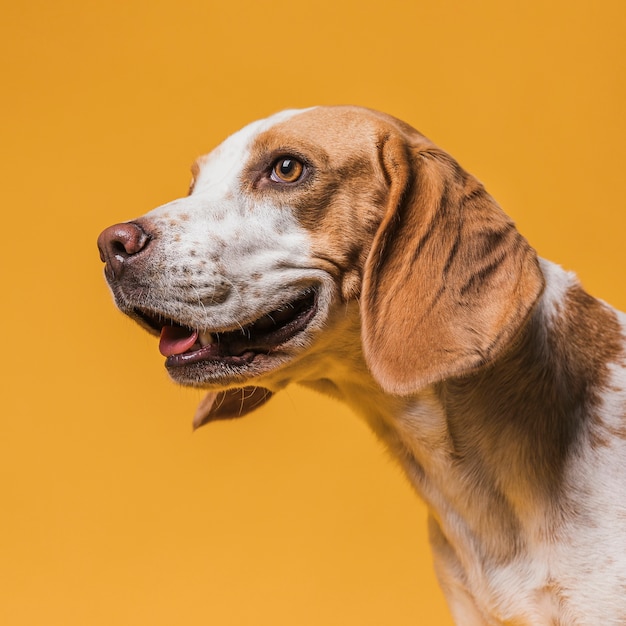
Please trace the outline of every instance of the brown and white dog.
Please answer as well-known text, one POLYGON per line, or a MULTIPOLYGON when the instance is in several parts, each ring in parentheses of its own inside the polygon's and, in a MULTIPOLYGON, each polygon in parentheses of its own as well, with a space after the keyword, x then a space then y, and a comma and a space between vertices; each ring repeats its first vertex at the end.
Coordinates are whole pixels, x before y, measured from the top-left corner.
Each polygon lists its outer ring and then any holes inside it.
POLYGON ((283 112, 245 127, 196 163, 189 196, 163 205, 139 219, 107 228, 98 239, 106 274, 118 307, 156 335, 173 380, 209 390, 195 417, 194 426, 250 412, 292 381, 331 394, 361 414, 401 464, 430 511, 430 537, 439 579, 457 624, 626 625, 626 316, 588 295, 571 274, 539 258, 481 184, 448 155, 408 125, 387 115, 355 107, 321 107, 283 112))

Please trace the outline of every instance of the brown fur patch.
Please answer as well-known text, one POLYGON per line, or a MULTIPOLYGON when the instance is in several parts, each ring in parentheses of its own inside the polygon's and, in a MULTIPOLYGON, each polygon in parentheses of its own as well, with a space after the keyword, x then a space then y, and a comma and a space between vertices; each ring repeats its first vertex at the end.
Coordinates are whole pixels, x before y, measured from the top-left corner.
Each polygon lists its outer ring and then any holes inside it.
POLYGON ((544 287, 535 253, 486 191, 450 157, 434 147, 411 144, 411 138, 396 138, 395 145, 389 140, 387 161, 392 185, 385 218, 376 236, 365 274, 363 305, 364 339, 367 356, 375 376, 388 392, 406 394, 450 376, 461 374, 483 365, 495 357, 519 330, 544 287))
POLYGON ((487 483, 499 485, 508 495, 517 510, 523 510, 525 502, 532 502, 531 494, 553 497, 561 491, 565 464, 581 443, 584 436, 595 430, 594 419, 601 399, 599 394, 608 386, 608 365, 623 358, 622 335, 614 312, 590 296, 580 287, 569 289, 556 320, 547 320, 537 311, 508 351, 493 363, 474 374, 445 382, 438 386, 438 393, 448 416, 448 425, 456 452, 487 483))

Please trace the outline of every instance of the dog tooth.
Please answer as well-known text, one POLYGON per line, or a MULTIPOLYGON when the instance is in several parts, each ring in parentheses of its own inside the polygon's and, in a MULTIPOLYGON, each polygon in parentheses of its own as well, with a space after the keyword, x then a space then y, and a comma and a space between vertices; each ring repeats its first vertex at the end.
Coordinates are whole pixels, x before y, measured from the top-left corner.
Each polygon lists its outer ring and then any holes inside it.
POLYGON ((201 346, 203 347, 210 344, 214 343, 214 338, 212 334, 212 333, 204 331, 199 333, 199 341, 201 346))

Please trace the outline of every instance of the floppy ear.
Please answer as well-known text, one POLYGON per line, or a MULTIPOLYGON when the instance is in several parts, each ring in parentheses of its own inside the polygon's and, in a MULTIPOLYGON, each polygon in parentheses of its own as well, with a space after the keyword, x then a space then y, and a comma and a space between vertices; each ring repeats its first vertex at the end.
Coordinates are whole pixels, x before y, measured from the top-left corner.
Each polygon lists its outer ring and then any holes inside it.
POLYGON ((544 282, 535 252, 479 182, 462 169, 451 157, 414 132, 416 137, 397 135, 382 146, 381 162, 390 188, 385 214, 376 234, 365 266, 361 301, 363 346, 366 360, 373 375, 387 392, 404 395, 446 378, 467 373, 485 364, 502 352, 522 326, 543 289, 544 282))
POLYGON ((236 388, 218 392, 209 392, 198 406, 193 422, 194 430, 212 421, 241 417, 265 404, 272 397, 272 392, 264 388, 250 386, 242 388, 236 388))

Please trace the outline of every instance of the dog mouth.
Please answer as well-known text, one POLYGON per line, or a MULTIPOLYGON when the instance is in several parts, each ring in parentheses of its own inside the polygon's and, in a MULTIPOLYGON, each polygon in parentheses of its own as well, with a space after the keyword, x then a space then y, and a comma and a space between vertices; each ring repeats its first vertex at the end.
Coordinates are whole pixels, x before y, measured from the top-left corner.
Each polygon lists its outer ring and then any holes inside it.
POLYGON ((133 313, 138 319, 160 335, 159 350, 166 359, 165 365, 170 369, 205 361, 214 362, 232 366, 243 366, 250 363, 260 354, 268 355, 277 350, 305 329, 309 324, 317 311, 318 298, 316 290, 310 288, 295 299, 249 323, 235 330, 205 329, 194 329, 170 318, 164 317, 155 312, 135 307, 133 313))

